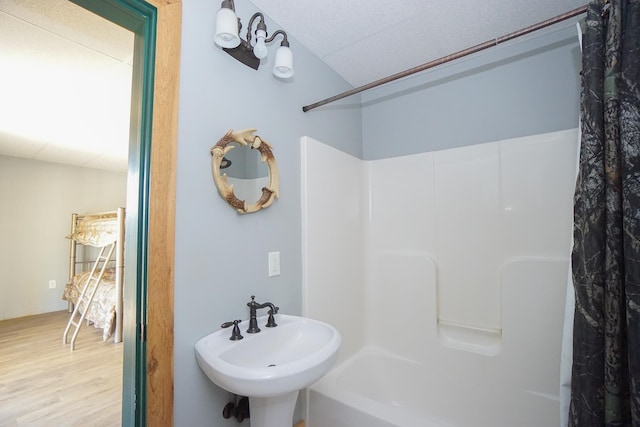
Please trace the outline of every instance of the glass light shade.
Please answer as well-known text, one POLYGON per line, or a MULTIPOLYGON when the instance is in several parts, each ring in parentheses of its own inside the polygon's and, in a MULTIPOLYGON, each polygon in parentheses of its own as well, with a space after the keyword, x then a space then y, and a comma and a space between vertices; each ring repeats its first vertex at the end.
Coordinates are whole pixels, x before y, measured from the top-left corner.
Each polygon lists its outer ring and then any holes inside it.
POLYGON ((294 75, 293 62, 293 57, 292 52, 290 48, 286 46, 280 46, 276 52, 275 61, 273 70, 273 74, 277 77, 282 78, 290 78, 294 75))
POLYGON ((265 42, 266 36, 266 31, 262 30, 256 30, 256 44, 253 49, 253 52, 256 57, 260 59, 267 58, 268 52, 265 42))
POLYGON ((214 40, 217 45, 224 48, 232 48, 237 47, 240 43, 240 38, 238 34, 238 23, 236 15, 233 10, 223 7, 216 13, 216 31, 214 40))

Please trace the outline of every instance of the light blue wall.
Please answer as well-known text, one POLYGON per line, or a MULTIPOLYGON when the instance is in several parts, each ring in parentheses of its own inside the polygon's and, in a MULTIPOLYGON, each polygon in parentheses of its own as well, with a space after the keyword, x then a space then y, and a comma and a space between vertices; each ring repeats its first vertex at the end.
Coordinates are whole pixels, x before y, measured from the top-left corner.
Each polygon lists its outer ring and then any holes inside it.
POLYGON ((564 22, 563 28, 532 34, 492 48, 477 54, 375 89, 363 94, 363 115, 364 159, 371 160, 450 148, 573 128, 578 125, 580 53, 575 24, 564 22))
MULTIPOLYGON (((270 73, 271 63, 256 71, 244 66, 214 46, 214 19, 221 2, 209 0, 183 0, 183 13, 177 167, 175 283, 175 426, 228 426, 235 423, 220 416, 229 395, 211 384, 197 366, 194 354, 194 344, 200 338, 218 328, 221 322, 249 317, 246 304, 253 293, 259 302, 272 301, 285 313, 297 314, 301 313, 301 217, 299 147, 300 136, 308 135, 323 141, 339 144, 341 149, 362 158, 361 114, 359 107, 335 109, 306 114, 301 111, 301 106, 351 88, 348 84, 302 47, 293 37, 290 41, 294 56, 296 74, 292 83, 278 82, 270 73), (257 128, 257 133, 273 146, 281 177, 280 199, 264 212, 240 216, 219 197, 211 176, 209 149, 230 129, 238 129, 257 128), (271 251, 281 251, 281 276, 267 278, 267 253, 271 251)), ((245 27, 252 12, 247 2, 235 2, 245 27)), ((269 31, 279 27, 267 19, 269 31)), ((269 48, 272 61, 277 43, 269 48)))
MULTIPOLYGON (((499 46, 474 57, 364 93, 362 109, 357 96, 302 114, 301 107, 352 88, 290 37, 297 72, 293 82, 281 83, 272 77, 269 63, 258 71, 247 68, 213 45, 214 19, 220 1, 202 0, 183 0, 183 11, 177 178, 175 293, 175 426, 223 426, 236 421, 223 420, 220 414, 229 394, 215 387, 196 366, 193 345, 199 338, 218 328, 223 321, 248 317, 246 302, 253 293, 260 302, 268 300, 280 306, 283 312, 296 314, 301 312, 301 220, 299 138, 305 134, 359 158, 378 159, 577 127, 579 54, 574 27, 499 46), (244 216, 237 215, 218 195, 211 178, 209 150, 228 129, 258 128, 257 134, 273 145, 281 176, 281 198, 265 211, 244 216), (281 251, 281 276, 267 278, 267 252, 281 251)), ((237 2, 238 13, 245 26, 252 11, 247 2, 237 2)), ((266 17, 271 32, 278 27, 266 17)), ((269 49, 272 59, 277 43, 269 49)))

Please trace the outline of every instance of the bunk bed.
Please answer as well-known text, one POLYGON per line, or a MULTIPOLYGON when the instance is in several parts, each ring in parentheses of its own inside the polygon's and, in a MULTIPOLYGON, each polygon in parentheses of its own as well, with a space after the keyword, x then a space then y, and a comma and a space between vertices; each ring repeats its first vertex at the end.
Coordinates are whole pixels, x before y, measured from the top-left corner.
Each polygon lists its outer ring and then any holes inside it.
POLYGON ((71 349, 75 348, 75 339, 83 321, 103 330, 103 341, 107 341, 112 335, 115 343, 122 342, 123 287, 124 275, 124 243, 125 215, 124 208, 120 208, 116 211, 84 215, 72 214, 71 234, 67 237, 70 241, 69 278, 62 295, 62 299, 68 301, 71 315, 63 336, 63 341, 66 345, 68 333, 72 330, 71 349))

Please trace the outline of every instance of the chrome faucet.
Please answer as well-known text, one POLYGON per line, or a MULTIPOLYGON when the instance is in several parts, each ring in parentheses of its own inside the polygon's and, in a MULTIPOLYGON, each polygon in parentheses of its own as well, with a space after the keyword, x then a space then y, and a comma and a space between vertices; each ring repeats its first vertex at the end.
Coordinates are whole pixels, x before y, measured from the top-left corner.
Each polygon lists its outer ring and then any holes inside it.
POLYGON ((251 301, 246 304, 250 309, 249 327, 246 332, 249 333, 257 333, 261 331, 257 324, 257 309, 261 309, 266 307, 270 308, 268 312, 269 316, 267 322, 266 327, 276 327, 277 325, 275 321, 274 316, 278 311, 280 307, 276 307, 273 303, 268 302, 260 304, 255 301, 255 296, 251 295, 251 301))

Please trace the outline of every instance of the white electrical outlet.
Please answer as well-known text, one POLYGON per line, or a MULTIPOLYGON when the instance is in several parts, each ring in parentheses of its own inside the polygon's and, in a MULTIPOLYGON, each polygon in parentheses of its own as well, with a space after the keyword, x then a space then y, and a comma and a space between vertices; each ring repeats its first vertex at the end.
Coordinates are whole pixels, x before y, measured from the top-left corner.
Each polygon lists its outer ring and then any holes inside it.
POLYGON ((49 280, 49 288, 51 289, 56 288, 57 282, 56 284, 56 280, 49 280))
POLYGON ((280 252, 268 252, 268 277, 272 277, 280 275, 280 252))

